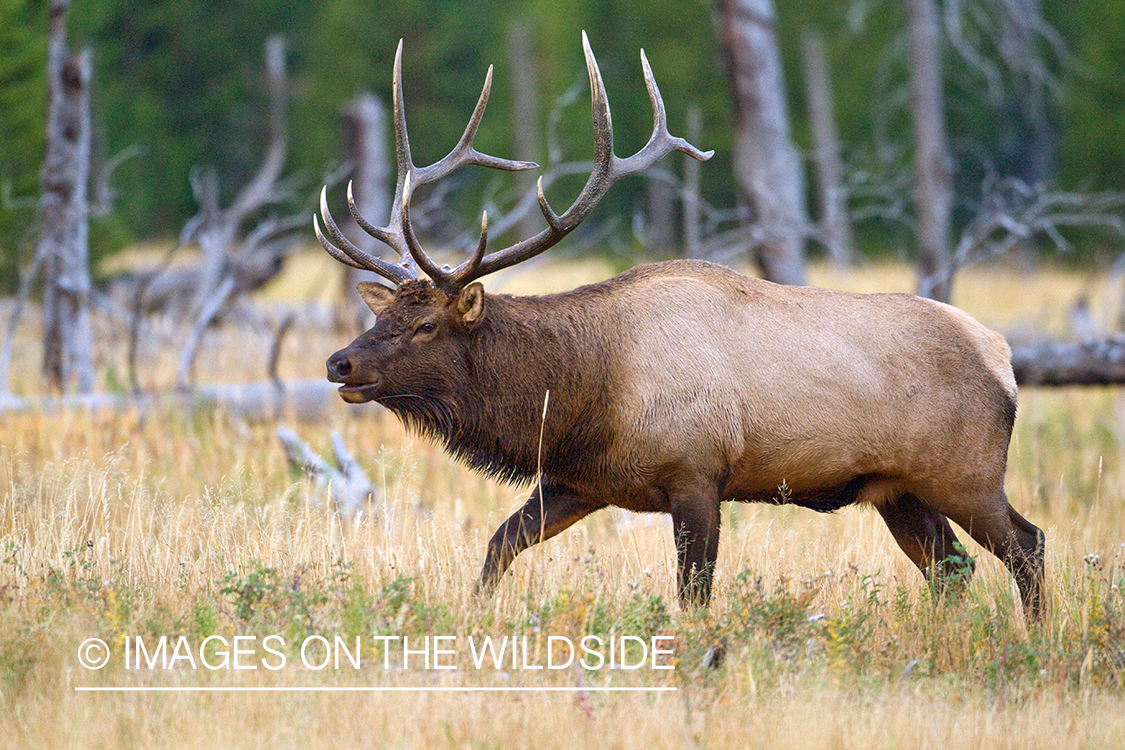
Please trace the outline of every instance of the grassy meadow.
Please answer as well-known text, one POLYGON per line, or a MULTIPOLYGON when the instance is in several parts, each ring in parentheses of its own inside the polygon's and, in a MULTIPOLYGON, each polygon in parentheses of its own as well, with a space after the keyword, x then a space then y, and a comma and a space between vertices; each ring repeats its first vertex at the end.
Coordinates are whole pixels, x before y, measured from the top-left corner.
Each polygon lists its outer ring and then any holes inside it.
MULTIPOLYGON (((488 537, 527 494, 470 473, 376 406, 335 406, 315 422, 240 420, 221 413, 29 413, 0 416, 0 706, 0 748, 326 747, 479 748, 747 747, 758 748, 1125 748, 1125 401, 1118 389, 1022 390, 1007 479, 1012 505, 1047 533, 1048 605, 1042 625, 1027 625, 1004 566, 958 533, 978 562, 976 578, 961 598, 938 602, 871 509, 849 508, 832 515, 766 506, 725 507, 714 603, 703 613, 680 612, 674 594, 675 563, 669 518, 605 510, 518 558, 492 599, 471 596, 488 537), (330 431, 339 431, 379 489, 379 503, 350 523, 325 506, 326 492, 288 465, 275 433, 284 422, 327 457, 330 431), (671 651, 634 669, 612 668, 605 648, 601 666, 546 669, 551 638, 575 644, 592 634, 605 643, 631 636, 621 663, 638 664, 637 644, 664 635, 671 651), (470 645, 512 636, 527 649, 519 662, 477 665, 470 645), (350 647, 359 637, 361 654, 319 669, 327 652, 318 637, 350 647), (111 658, 101 670, 81 666, 89 637, 104 640, 111 658), (139 638, 152 658, 161 635, 168 637, 162 663, 137 667, 139 638), (472 691, 463 688, 582 688, 575 691, 472 691), (436 636, 449 636, 449 653, 438 655, 436 636), (408 654, 383 636, 409 638, 408 654), (668 688, 662 691, 607 691, 603 688, 668 688)), ((1000 331, 1066 333, 1066 308, 1089 283, 1082 273, 988 268, 960 276, 955 302, 1000 331)), ((209 336, 196 371, 200 383, 262 379, 270 336, 229 329, 209 336)), ((300 255, 260 302, 326 299, 338 285, 331 260, 312 252, 300 255)), ((349 335, 299 324, 285 344, 279 372, 286 377, 316 377, 349 335)), ((573 263, 508 274, 485 284, 521 292, 565 288, 612 274, 603 263, 573 263)), ((816 268, 815 283, 863 291, 909 291, 913 281, 906 267, 876 266, 845 273, 816 268)), ((121 388, 125 335, 109 327, 99 340, 101 388, 121 388)), ((14 352, 14 391, 35 394, 38 351, 30 324, 14 352)), ((174 382, 175 356, 170 350, 142 356, 141 383, 165 388, 174 382)), ((1092 309, 1108 320, 1111 293, 1096 286, 1092 309)))

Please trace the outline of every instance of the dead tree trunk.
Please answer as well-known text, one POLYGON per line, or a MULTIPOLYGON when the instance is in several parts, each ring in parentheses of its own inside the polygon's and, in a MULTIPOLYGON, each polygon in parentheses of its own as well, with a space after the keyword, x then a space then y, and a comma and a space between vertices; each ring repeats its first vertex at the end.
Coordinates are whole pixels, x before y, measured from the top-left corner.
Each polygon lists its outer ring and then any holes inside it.
MULTIPOLYGON (((684 254, 687 258, 702 259, 702 233, 700 188, 701 180, 701 163, 685 154, 683 171, 684 177, 682 202, 683 212, 684 254)), ((702 131, 702 110, 696 105, 690 105, 687 111, 686 133, 688 141, 692 143, 700 142, 702 131)))
POLYGON ((841 176, 840 139, 836 125, 826 50, 823 36, 818 30, 808 29, 802 36, 802 52, 805 77, 807 106, 813 138, 813 162, 815 166, 816 187, 821 213, 819 233, 834 267, 846 267, 853 262, 853 237, 841 176))
MULTIPOLYGON (((352 167, 351 176, 355 201, 361 216, 379 227, 386 223, 387 207, 392 201, 389 189, 391 182, 390 162, 386 141, 387 121, 385 104, 372 93, 362 93, 350 104, 344 115, 344 133, 345 147, 352 167)), ((350 330, 362 327, 361 323, 370 312, 356 293, 356 285, 362 280, 374 281, 378 278, 371 273, 347 266, 343 278, 343 287, 336 315, 337 327, 345 327, 350 330)), ((359 231, 349 213, 346 221, 353 227, 348 233, 365 252, 378 255, 377 241, 365 232, 359 231)))
POLYGON ((266 41, 265 54, 266 70, 270 99, 267 151, 259 169, 227 209, 221 209, 219 205, 220 188, 217 174, 210 170, 200 171, 193 180, 193 188, 201 210, 185 230, 182 241, 194 240, 204 253, 202 275, 192 306, 193 312, 204 308, 228 271, 231 250, 236 244, 244 221, 263 207, 290 198, 289 193, 278 186, 286 159, 288 141, 287 137, 286 116, 288 89, 286 74, 286 45, 283 37, 272 37, 266 41))
MULTIPOLYGON (((512 89, 512 109, 513 155, 515 159, 523 161, 536 161, 540 159, 541 143, 538 104, 538 78, 532 48, 532 32, 529 22, 521 19, 512 23, 508 30, 509 63, 512 89)), ((529 212, 518 224, 519 236, 530 237, 539 232, 542 227, 541 217, 535 212, 529 212)), ((536 173, 529 171, 516 174, 516 179, 520 196, 535 192, 536 173)))
POLYGON ((806 279, 804 244, 807 228, 802 162, 790 136, 789 118, 775 24, 773 0, 724 0, 721 4, 721 25, 724 50, 734 96, 735 122, 734 157, 736 175, 743 197, 749 204, 764 237, 754 250, 765 278, 781 283, 804 284, 806 279))
POLYGON ((1021 385, 1056 386, 1085 385, 1115 385, 1125 384, 1125 336, 1118 334, 1105 339, 1080 343, 1047 343, 1035 345, 1014 346, 1012 352, 1012 363, 1017 382, 1021 385))
POLYGON ((41 193, 39 216, 42 226, 39 253, 44 260, 44 309, 45 325, 43 370, 50 387, 59 392, 75 391, 83 393, 91 390, 94 378, 89 298, 90 292, 88 233, 88 180, 90 164, 90 132, 89 91, 91 63, 89 50, 73 55, 66 45, 66 23, 69 0, 53 0, 50 5, 50 24, 47 67, 48 107, 45 156, 41 174, 41 193))
POLYGON ((944 119, 944 100, 941 81, 940 36, 934 0, 909 0, 910 25, 909 40, 909 58, 912 126, 915 142, 915 166, 916 170, 915 209, 919 250, 919 276, 918 295, 949 303, 952 287, 952 266, 950 254, 950 216, 952 204, 952 162, 949 154, 944 119))
POLYGON ((281 180, 287 149, 286 107, 287 87, 284 38, 272 36, 266 43, 266 70, 270 95, 269 141, 263 162, 251 180, 239 193, 229 207, 220 210, 218 178, 213 171, 205 170, 193 175, 192 186, 201 209, 181 233, 181 243, 196 242, 204 254, 191 307, 194 323, 181 355, 177 381, 181 390, 190 388, 191 369, 204 332, 230 300, 259 286, 280 271, 288 243, 285 235, 306 221, 305 217, 265 218, 248 234, 238 250, 233 252, 245 221, 263 208, 292 199, 292 187, 281 180))

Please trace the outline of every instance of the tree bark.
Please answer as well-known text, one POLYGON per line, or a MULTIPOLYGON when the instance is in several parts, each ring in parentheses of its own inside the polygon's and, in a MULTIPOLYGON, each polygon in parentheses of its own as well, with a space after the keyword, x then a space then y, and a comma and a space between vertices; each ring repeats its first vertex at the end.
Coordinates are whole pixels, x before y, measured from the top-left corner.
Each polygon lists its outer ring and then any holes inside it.
POLYGON ((775 24, 776 19, 772 0, 723 0, 721 7, 721 25, 724 50, 733 92, 735 115, 734 166, 740 189, 762 231, 763 239, 753 251, 766 279, 789 284, 804 284, 806 279, 804 242, 808 226, 804 192, 805 188, 801 159, 791 139, 787 105, 775 24))
POLYGON ((1012 347, 1012 363, 1017 382, 1022 385, 1056 386, 1125 384, 1125 335, 1117 334, 1106 339, 1079 343, 1048 343, 1012 347))
POLYGON ((846 194, 842 186, 842 175, 840 139, 835 120, 827 57, 823 35, 817 29, 808 29, 802 36, 802 52, 805 76, 807 106, 813 138, 813 162, 815 166, 816 187, 821 210, 820 233, 833 265, 839 268, 849 266, 853 260, 853 236, 846 203, 846 194))
MULTIPOLYGON (((389 187, 392 183, 390 163, 386 140, 387 128, 386 106, 372 93, 361 93, 348 107, 344 116, 344 136, 346 152, 353 167, 352 171, 353 193, 360 215, 377 227, 386 223, 392 200, 389 187)), ((373 273, 347 266, 343 278, 340 301, 336 308, 336 327, 343 329, 360 329, 369 311, 356 292, 356 286, 361 280, 377 281, 381 278, 373 273)), ((379 242, 359 228, 349 214, 345 219, 349 237, 364 251, 379 256, 379 242)))
MULTIPOLYGON (((683 211, 684 255, 688 258, 702 259, 703 234, 702 230, 700 189, 701 181, 701 162, 685 154, 683 172, 684 176, 683 195, 682 201, 683 211)), ((702 112, 698 105, 688 106, 686 130, 687 140, 691 143, 699 143, 702 133, 702 112)))
MULTIPOLYGON (((541 146, 538 99, 538 79, 532 47, 532 30, 528 21, 521 19, 512 23, 508 29, 508 47, 512 94, 512 109, 513 157, 522 161, 539 161, 541 146)), ((529 212, 518 224, 517 231, 520 237, 531 237, 540 231, 543 225, 542 219, 538 212, 529 212)), ((535 192, 537 179, 535 171, 517 172, 515 177, 522 196, 535 192)))
POLYGON ((90 132, 89 89, 91 74, 90 51, 72 54, 66 45, 66 23, 69 0, 52 0, 50 7, 47 74, 48 86, 48 108, 45 155, 41 175, 41 195, 39 215, 42 226, 39 252, 44 259, 44 312, 45 322, 43 370, 50 387, 58 392, 87 392, 92 388, 94 377, 89 298, 91 289, 89 269, 88 222, 88 184, 90 164, 90 132))
POLYGON ((910 25, 909 36, 909 59, 912 127, 915 143, 915 162, 916 176, 915 197, 917 232, 919 247, 919 276, 918 295, 949 303, 952 289, 952 266, 950 254, 950 216, 952 204, 952 162, 949 154, 944 119, 944 102, 941 77, 940 36, 934 0, 909 0, 910 25))

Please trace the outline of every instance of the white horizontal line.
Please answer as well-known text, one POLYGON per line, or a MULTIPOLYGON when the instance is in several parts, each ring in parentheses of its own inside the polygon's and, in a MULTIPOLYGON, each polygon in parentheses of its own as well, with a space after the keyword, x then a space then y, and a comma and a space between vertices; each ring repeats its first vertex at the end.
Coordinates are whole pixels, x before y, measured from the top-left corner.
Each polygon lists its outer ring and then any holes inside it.
POLYGON ((677 687, 526 687, 496 686, 436 687, 390 687, 368 686, 347 687, 341 686, 241 686, 93 686, 89 687, 77 686, 73 689, 77 692, 675 692, 677 687))

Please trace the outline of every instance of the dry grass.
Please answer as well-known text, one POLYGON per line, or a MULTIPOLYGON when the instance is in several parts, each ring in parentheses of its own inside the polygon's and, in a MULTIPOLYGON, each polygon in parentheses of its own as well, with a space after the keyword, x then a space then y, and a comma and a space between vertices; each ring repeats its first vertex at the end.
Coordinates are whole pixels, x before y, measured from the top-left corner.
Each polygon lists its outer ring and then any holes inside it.
MULTIPOLYGON (((829 517, 797 509, 751 506, 726 508, 715 599, 707 614, 680 613, 675 603, 669 520, 604 511, 517 561, 494 599, 481 603, 469 595, 489 535, 524 495, 469 473, 375 407, 340 408, 299 430, 325 454, 329 429, 341 430, 395 512, 393 524, 373 515, 347 527, 318 505, 324 495, 287 467, 271 423, 250 424, 215 415, 60 414, 5 417, 0 427, 0 697, 0 746, 27 747, 438 747, 926 747, 1115 748, 1125 744, 1125 455, 1117 389, 1023 392, 1007 483, 1013 505, 1047 531, 1050 599, 1044 625, 1027 628, 1005 569, 985 553, 978 556, 978 575, 962 599, 937 604, 873 512, 851 508, 829 517), (453 671, 385 669, 370 635, 526 636, 540 658, 546 635, 580 636, 675 634, 675 671, 475 669, 462 645, 453 671), (310 634, 367 638, 362 669, 311 671, 292 653, 283 670, 125 670, 120 657, 125 637, 269 636, 294 644, 310 634), (461 687, 488 686, 668 686, 671 693, 86 693, 75 686, 461 687), (116 649, 109 667, 92 673, 77 663, 79 643, 96 635, 116 649), (727 656, 718 669, 700 668, 704 652, 722 642, 727 656)), ((1002 330, 1022 319, 1059 328, 1080 276, 988 271, 961 278, 958 303, 1002 330)), ((509 290, 544 291, 609 276, 609 267, 592 263, 500 280, 509 290)), ((314 377, 336 342, 310 330, 287 350, 286 374, 314 377)), ((818 282, 849 288, 910 289, 904 269, 888 266, 839 277, 818 269, 818 282)), ((238 378, 255 348, 218 336, 205 372, 238 378)), ((314 256, 303 257, 267 296, 280 298, 318 273, 332 275, 314 256)))

